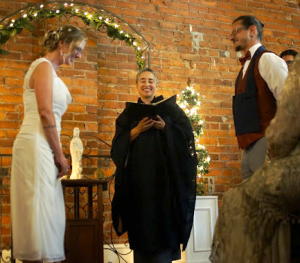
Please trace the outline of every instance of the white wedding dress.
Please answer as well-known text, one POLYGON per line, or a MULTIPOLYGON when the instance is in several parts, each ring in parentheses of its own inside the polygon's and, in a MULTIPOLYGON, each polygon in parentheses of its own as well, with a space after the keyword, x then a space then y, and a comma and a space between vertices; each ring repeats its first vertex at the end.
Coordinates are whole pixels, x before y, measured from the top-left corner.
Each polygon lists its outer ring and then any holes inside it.
MULTIPOLYGON (((31 260, 29 261, 41 260, 45 262, 52 262, 65 260, 64 245, 65 221, 65 212, 64 201, 61 182, 57 177, 58 171, 54 163, 53 153, 48 143, 43 130, 38 112, 36 98, 34 89, 30 89, 29 82, 32 73, 38 64, 45 61, 51 64, 46 58, 40 58, 32 63, 25 77, 23 98, 24 104, 24 119, 18 135, 14 143, 13 150, 11 178, 11 211, 12 217, 13 251, 14 257, 21 260, 31 260)), ((53 110, 55 117, 58 135, 60 136, 61 124, 61 117, 66 110, 68 105, 71 101, 71 96, 66 86, 53 69, 53 110)))

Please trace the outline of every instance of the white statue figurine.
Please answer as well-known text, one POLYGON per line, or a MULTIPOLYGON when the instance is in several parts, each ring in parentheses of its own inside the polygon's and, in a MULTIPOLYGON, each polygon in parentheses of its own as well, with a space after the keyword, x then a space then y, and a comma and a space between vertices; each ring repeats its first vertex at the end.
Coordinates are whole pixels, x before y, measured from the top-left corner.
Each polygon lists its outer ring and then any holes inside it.
POLYGON ((73 137, 70 144, 70 149, 72 161, 72 172, 70 178, 71 179, 80 179, 83 177, 82 172, 82 163, 81 163, 83 151, 83 144, 80 138, 79 137, 79 132, 80 134, 79 128, 75 127, 73 131, 73 137))

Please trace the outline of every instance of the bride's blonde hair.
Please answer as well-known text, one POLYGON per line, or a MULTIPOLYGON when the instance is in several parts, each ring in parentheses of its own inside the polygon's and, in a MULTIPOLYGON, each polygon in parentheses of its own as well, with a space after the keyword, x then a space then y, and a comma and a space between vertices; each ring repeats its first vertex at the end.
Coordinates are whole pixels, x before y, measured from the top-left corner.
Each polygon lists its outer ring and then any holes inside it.
POLYGON ((41 45, 44 49, 45 54, 46 53, 55 51, 58 47, 58 44, 60 40, 65 43, 70 44, 70 53, 76 49, 82 42, 82 41, 86 41, 86 38, 83 32, 79 28, 72 25, 65 25, 56 30, 49 30, 41 41, 41 45))

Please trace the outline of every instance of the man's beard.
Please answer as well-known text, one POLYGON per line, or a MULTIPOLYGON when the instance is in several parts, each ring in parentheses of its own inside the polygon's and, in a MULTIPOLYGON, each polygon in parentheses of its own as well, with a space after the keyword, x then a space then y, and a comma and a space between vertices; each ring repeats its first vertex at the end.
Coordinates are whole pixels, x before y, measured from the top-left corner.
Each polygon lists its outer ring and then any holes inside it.
POLYGON ((239 46, 236 46, 235 48, 236 53, 237 52, 241 51, 242 47, 240 44, 239 46))
POLYGON ((237 52, 245 50, 249 43, 248 42, 246 39, 239 39, 239 44, 235 47, 235 51, 237 52))

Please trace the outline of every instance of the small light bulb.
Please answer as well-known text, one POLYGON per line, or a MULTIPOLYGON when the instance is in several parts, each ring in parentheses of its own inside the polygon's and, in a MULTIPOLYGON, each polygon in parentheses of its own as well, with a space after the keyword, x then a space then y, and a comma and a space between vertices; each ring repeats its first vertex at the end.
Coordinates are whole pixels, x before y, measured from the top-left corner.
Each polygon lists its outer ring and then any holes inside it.
POLYGON ((99 16, 100 21, 102 18, 102 16, 99 16))
POLYGON ((40 5, 40 8, 43 8, 44 6, 45 5, 40 5))
POLYGON ((122 35, 123 31, 123 30, 121 30, 120 32, 122 35))
POLYGON ((75 12, 79 12, 79 9, 76 9, 75 12))
POLYGON ((60 13, 60 10, 56 10, 56 13, 60 13))
POLYGON ((27 14, 24 14, 23 16, 24 18, 27 17, 27 14))

